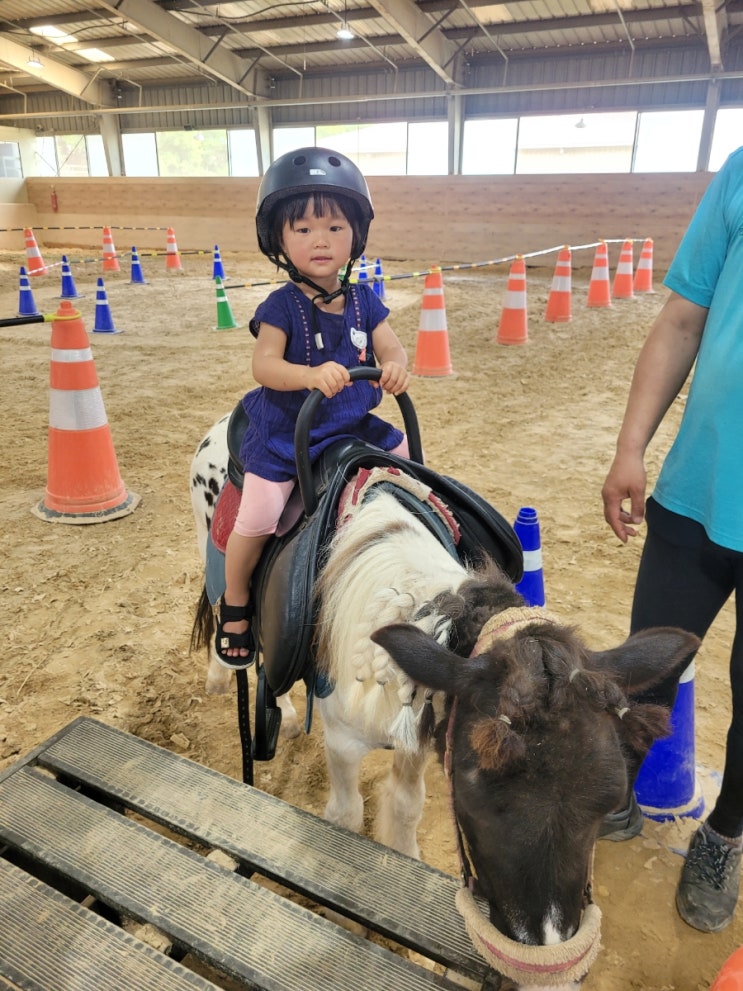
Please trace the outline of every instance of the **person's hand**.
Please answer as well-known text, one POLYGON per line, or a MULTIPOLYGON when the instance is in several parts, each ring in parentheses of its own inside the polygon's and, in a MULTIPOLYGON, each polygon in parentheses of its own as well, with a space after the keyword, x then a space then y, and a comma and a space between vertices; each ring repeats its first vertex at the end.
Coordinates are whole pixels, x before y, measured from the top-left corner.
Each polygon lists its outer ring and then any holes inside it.
POLYGON ((643 522, 645 507, 646 473, 641 455, 616 455, 602 488, 602 496, 604 507, 604 518, 616 535, 624 544, 629 537, 638 535, 635 526, 643 522), (629 508, 625 508, 624 500, 629 500, 629 508))
POLYGON ((340 364, 332 361, 308 369, 308 389, 319 389, 327 398, 331 398, 352 382, 347 368, 340 364))
POLYGON ((394 361, 386 361, 381 366, 381 375, 378 384, 386 393, 395 396, 399 395, 407 391, 409 384, 410 376, 406 368, 394 361))

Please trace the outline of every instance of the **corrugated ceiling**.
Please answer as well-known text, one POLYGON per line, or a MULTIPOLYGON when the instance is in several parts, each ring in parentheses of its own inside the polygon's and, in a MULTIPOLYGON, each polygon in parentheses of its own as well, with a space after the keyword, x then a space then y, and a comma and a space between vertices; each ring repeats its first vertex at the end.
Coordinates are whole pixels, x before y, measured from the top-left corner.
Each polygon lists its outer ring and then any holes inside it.
POLYGON ((639 53, 687 48, 696 51, 694 65, 724 79, 727 52, 736 46, 743 19, 743 0, 715 6, 715 0, 521 0, 493 3, 480 0, 305 0, 295 3, 264 0, 227 0, 219 3, 191 0, 0 0, 0 117, 4 101, 23 97, 25 109, 34 95, 56 89, 92 107, 115 111, 122 92, 146 105, 145 89, 198 81, 228 86, 236 103, 269 106, 290 83, 296 104, 308 97, 313 81, 333 73, 346 80, 354 73, 382 72, 392 76, 405 69, 409 98, 418 95, 409 88, 410 71, 422 67, 426 90, 467 91, 473 77, 489 65, 495 81, 519 60, 624 53, 632 63, 639 53), (336 33, 346 26, 354 37, 341 41, 336 33), (90 48, 103 52, 104 61, 91 61, 90 48), (27 65, 33 53, 42 66, 27 65))

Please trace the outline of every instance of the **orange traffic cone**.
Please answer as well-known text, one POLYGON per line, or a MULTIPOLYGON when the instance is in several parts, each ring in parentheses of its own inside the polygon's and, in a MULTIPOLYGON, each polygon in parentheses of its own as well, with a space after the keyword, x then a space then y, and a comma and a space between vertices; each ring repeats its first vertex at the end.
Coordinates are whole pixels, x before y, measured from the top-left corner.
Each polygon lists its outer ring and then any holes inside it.
POLYGON ((633 243, 631 239, 627 239, 623 243, 613 285, 612 291, 614 298, 627 299, 634 298, 633 283, 633 243))
POLYGON ((47 270, 42 257, 32 229, 26 228, 24 232, 28 272, 28 276, 36 276, 46 274, 47 270))
POLYGON ((102 249, 103 259, 102 271, 120 271, 120 266, 113 242, 112 233, 109 227, 103 227, 103 245, 102 249))
POLYGON ((443 288, 443 278, 440 268, 433 268, 425 278, 425 282, 413 370, 413 374, 432 377, 446 376, 453 373, 450 359, 447 324, 443 288))
POLYGON ((568 245, 559 251, 553 278, 550 294, 548 298, 545 316, 546 322, 570 322, 572 318, 571 307, 572 274, 571 259, 571 250, 568 245))
POLYGON ((743 947, 740 947, 732 953, 723 965, 712 985, 709 991, 743 991, 743 947))
POLYGON ((173 228, 169 227, 167 231, 166 270, 175 270, 182 271, 182 265, 173 228))
POLYGON ((518 256, 511 265, 504 302, 497 333, 496 340, 498 344, 524 344, 528 337, 526 278, 525 262, 522 256, 518 256))
POLYGON ((653 240, 648 238, 644 241, 634 278, 633 285, 634 292, 654 293, 653 284, 653 240))
POLYGON ((608 307, 612 306, 611 297, 611 288, 609 276, 608 249, 606 242, 601 241, 596 249, 591 277, 588 290, 587 307, 608 307))
POLYGON ((48 454, 48 477, 45 497, 32 511, 43 520, 75 524, 93 523, 117 518, 133 512, 141 498, 127 491, 121 478, 88 339, 81 316, 69 300, 63 300, 52 322, 48 454))

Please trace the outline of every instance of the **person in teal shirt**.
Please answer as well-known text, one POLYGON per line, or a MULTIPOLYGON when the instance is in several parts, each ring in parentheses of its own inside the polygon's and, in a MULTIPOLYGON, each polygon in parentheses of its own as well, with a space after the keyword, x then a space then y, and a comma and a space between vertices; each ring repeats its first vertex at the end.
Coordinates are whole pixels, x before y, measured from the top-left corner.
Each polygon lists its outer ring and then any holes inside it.
MULTIPOLYGON (((736 626, 730 661, 732 716, 727 738, 724 770, 720 792, 712 811, 691 838, 676 894, 677 910, 686 923, 705 932, 718 932, 732 921, 738 897, 743 836, 743 147, 732 154, 710 184, 691 221, 663 283, 671 291, 642 347, 636 364, 614 458, 602 489, 605 520, 623 543, 637 534, 636 526, 646 520, 647 530, 636 582, 631 617, 631 633, 653 626, 679 626, 703 638, 723 605, 735 592, 736 626), (680 428, 664 461, 652 494, 646 501, 647 480, 644 457, 647 446, 694 368, 680 428)), ((627 839, 641 832, 642 817, 633 792, 628 794, 626 807, 606 818, 601 834, 608 839, 627 839)), ((673 707, 677 681, 663 684, 641 699, 673 707)), ((632 785, 639 770, 639 761, 629 770, 632 785)))

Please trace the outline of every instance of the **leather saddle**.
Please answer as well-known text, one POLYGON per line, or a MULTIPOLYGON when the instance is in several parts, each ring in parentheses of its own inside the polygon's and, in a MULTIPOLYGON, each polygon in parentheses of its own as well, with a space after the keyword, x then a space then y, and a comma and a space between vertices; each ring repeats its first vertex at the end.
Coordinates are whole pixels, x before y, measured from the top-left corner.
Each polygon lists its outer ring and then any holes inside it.
MULTIPOLYGON (((318 506, 310 516, 304 513, 297 487, 289 501, 277 535, 267 543, 252 579, 253 632, 260 657, 258 710, 262 678, 273 696, 285 693, 300 679, 307 685, 307 727, 310 723, 313 695, 325 696, 333 689, 316 674, 313 641, 318 605, 312 592, 327 545, 335 530, 340 498, 347 485, 361 469, 394 468, 426 485, 449 509, 459 528, 457 543, 448 540, 433 512, 408 492, 393 491, 464 564, 481 564, 486 556, 493 558, 515 584, 523 575, 523 552, 513 528, 486 500, 460 482, 416 462, 383 451, 361 440, 343 439, 330 446, 311 468, 318 506)), ((248 421, 241 403, 237 405, 230 418, 227 433, 229 455, 228 480, 216 506, 214 528, 226 490, 232 488, 231 524, 236 514, 243 475, 239 452, 248 421)), ((217 602, 224 588, 223 557, 210 535, 207 552, 207 586, 211 603, 217 602), (221 590, 215 573, 221 568, 221 590)))

